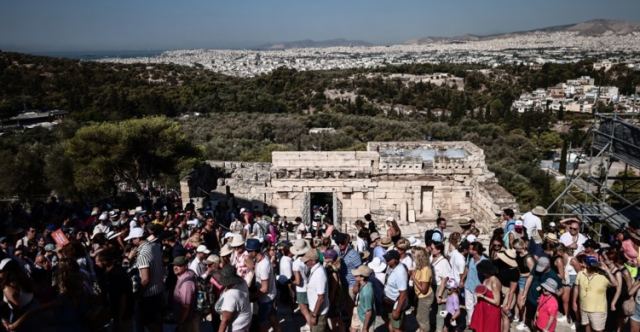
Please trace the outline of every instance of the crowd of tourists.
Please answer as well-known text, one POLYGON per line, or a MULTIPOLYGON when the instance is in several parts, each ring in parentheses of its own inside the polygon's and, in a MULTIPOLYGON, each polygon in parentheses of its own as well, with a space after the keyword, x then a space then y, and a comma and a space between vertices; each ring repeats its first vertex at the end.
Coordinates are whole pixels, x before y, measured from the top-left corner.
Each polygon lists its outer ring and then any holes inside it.
POLYGON ((282 320, 303 322, 297 328, 310 331, 371 331, 382 324, 390 331, 454 331, 505 332, 511 329, 552 332, 560 323, 578 331, 640 331, 640 283, 638 273, 640 242, 640 224, 637 220, 597 241, 587 236, 587 225, 574 218, 542 223, 547 211, 539 206, 517 218, 513 210, 505 209, 486 242, 472 219, 451 225, 441 216, 425 234, 406 236, 393 218, 377 223, 368 215, 356 221, 350 235, 335 227, 328 213, 314 213, 311 222, 241 209, 230 213, 228 221, 221 222, 213 215, 190 204, 180 211, 134 209, 121 211, 110 207, 95 207, 84 217, 66 217, 56 223, 33 222, 21 229, 11 227, 0 239, 0 283, 3 291, 2 328, 7 331, 160 331, 169 327, 178 331, 200 331, 204 325, 214 331, 282 331, 282 320))

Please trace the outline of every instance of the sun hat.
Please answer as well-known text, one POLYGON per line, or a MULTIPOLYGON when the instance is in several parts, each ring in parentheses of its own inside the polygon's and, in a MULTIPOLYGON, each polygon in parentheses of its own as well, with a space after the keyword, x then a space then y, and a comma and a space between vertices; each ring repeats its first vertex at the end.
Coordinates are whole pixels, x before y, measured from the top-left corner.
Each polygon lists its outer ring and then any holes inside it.
POLYGON ((379 273, 383 272, 387 267, 387 266, 386 262, 381 259, 379 258, 381 257, 374 257, 373 259, 368 265, 374 272, 379 273))
POLYGON ((363 264, 364 265, 361 265, 357 268, 352 270, 352 274, 354 277, 357 276, 369 277, 373 271, 368 266, 363 264))
POLYGON ((252 252, 253 251, 259 251, 260 249, 261 244, 259 240, 254 238, 250 238, 246 240, 245 247, 246 251, 252 252))
POLYGON ((220 258, 218 255, 212 254, 210 255, 209 255, 205 261, 205 262, 207 265, 212 264, 219 264, 220 262, 220 258))
POLYGON ((239 247, 244 245, 245 243, 241 235, 237 234, 234 234, 230 242, 229 243, 230 247, 234 248, 239 247))
POLYGON ((364 262, 368 261, 369 258, 371 254, 370 251, 366 250, 360 253, 361 255, 361 261, 364 262))
POLYGON ((143 209, 142 206, 137 206, 134 211, 136 215, 137 214, 145 214, 146 212, 147 211, 143 209))
POLYGON ((308 250, 301 259, 302 262, 305 263, 310 260, 313 260, 318 261, 318 255, 317 250, 308 250))
POLYGON ((380 243, 380 244, 383 248, 387 248, 393 245, 391 238, 387 237, 382 237, 380 243))
POLYGON ((313 239, 313 237, 311 233, 307 233, 304 238, 307 239, 313 239))
POLYGON ((554 233, 546 233, 544 237, 544 240, 551 242, 555 242, 553 243, 559 242, 557 235, 554 233))
POLYGON ((471 225, 471 221, 469 220, 463 219, 459 221, 459 226, 462 227, 466 227, 471 225))
POLYGON ((230 244, 226 244, 221 248, 220 253, 220 257, 224 257, 229 256, 233 253, 233 249, 228 245, 230 244))
POLYGON ((375 232, 372 232, 370 235, 370 241, 373 242, 377 240, 378 239, 380 239, 380 237, 379 233, 375 232))
POLYGON ((245 281, 240 277, 238 276, 234 267, 230 265, 226 265, 220 270, 213 274, 214 279, 221 285, 224 287, 228 287, 245 281))
POLYGON ((505 249, 507 250, 502 250, 497 253, 497 258, 506 264, 511 267, 517 267, 516 254, 516 253, 515 249, 505 249))
POLYGON ((49 243, 44 246, 44 250, 47 252, 52 252, 56 250, 55 244, 51 243, 49 243))
POLYGON ((204 245, 199 245, 196 249, 196 253, 203 253, 208 255, 209 253, 210 255, 210 250, 204 245))
POLYGON ((556 281, 552 278, 548 278, 539 286, 544 289, 554 294, 557 294, 558 292, 558 285, 556 281))
POLYGON ((112 210, 108 213, 109 218, 115 218, 119 216, 117 212, 118 211, 112 210))
POLYGON ((550 267, 550 261, 548 257, 544 256, 541 256, 537 261, 535 266, 535 270, 538 272, 542 272, 546 270, 546 269, 550 267))
POLYGON ((309 251, 310 247, 308 243, 303 239, 297 239, 294 243, 290 250, 295 256, 300 256, 305 254, 309 251))
POLYGON ((128 241, 134 239, 143 237, 144 233, 144 231, 142 228, 138 227, 135 227, 131 228, 128 235, 124 240, 124 241, 128 241))
POLYGON ((184 266, 188 264, 188 262, 185 256, 178 256, 174 258, 172 262, 172 265, 177 266, 184 266))
POLYGON ((532 214, 536 215, 537 216, 541 216, 543 217, 547 215, 547 211, 544 207, 540 206, 536 206, 531 210, 532 214))
POLYGON ((106 236, 107 240, 111 240, 116 238, 120 236, 123 232, 118 232, 110 231, 106 233, 106 236))
POLYGON ((388 250, 383 256, 385 260, 385 261, 389 261, 393 259, 399 260, 400 258, 400 254, 395 250, 388 250))

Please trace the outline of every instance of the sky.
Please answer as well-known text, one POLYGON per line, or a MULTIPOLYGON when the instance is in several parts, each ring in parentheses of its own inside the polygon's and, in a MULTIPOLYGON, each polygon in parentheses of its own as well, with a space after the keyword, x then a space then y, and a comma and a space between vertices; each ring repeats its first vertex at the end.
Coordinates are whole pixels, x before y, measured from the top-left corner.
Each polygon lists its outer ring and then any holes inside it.
POLYGON ((320 40, 342 38, 389 44, 427 36, 454 36, 468 33, 481 35, 526 30, 549 26, 573 23, 598 18, 640 21, 640 0, 315 0, 94 0, 0 0, 0 50, 35 52, 106 51, 115 50, 158 50, 192 48, 238 48, 253 47, 267 43, 307 39, 320 40))

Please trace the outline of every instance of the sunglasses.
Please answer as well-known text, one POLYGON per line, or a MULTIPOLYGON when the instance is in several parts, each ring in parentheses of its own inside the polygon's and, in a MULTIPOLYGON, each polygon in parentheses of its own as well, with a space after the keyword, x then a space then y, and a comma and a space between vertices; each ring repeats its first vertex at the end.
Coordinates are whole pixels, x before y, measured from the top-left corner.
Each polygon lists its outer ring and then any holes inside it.
POLYGON ((579 230, 579 228, 570 227, 569 229, 572 230, 579 230))

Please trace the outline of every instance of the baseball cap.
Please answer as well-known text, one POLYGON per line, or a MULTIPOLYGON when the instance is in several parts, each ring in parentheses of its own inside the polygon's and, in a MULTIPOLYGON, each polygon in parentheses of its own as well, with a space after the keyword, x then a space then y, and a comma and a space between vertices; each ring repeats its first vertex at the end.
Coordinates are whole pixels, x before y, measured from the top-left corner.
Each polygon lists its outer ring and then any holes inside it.
POLYGON ((196 252, 199 253, 201 253, 210 254, 210 250, 204 245, 200 245, 196 248, 196 252))
POLYGON ((548 257, 544 256, 543 256, 539 258, 536 264, 535 269, 538 272, 542 272, 546 270, 546 269, 550 267, 550 261, 548 257))

